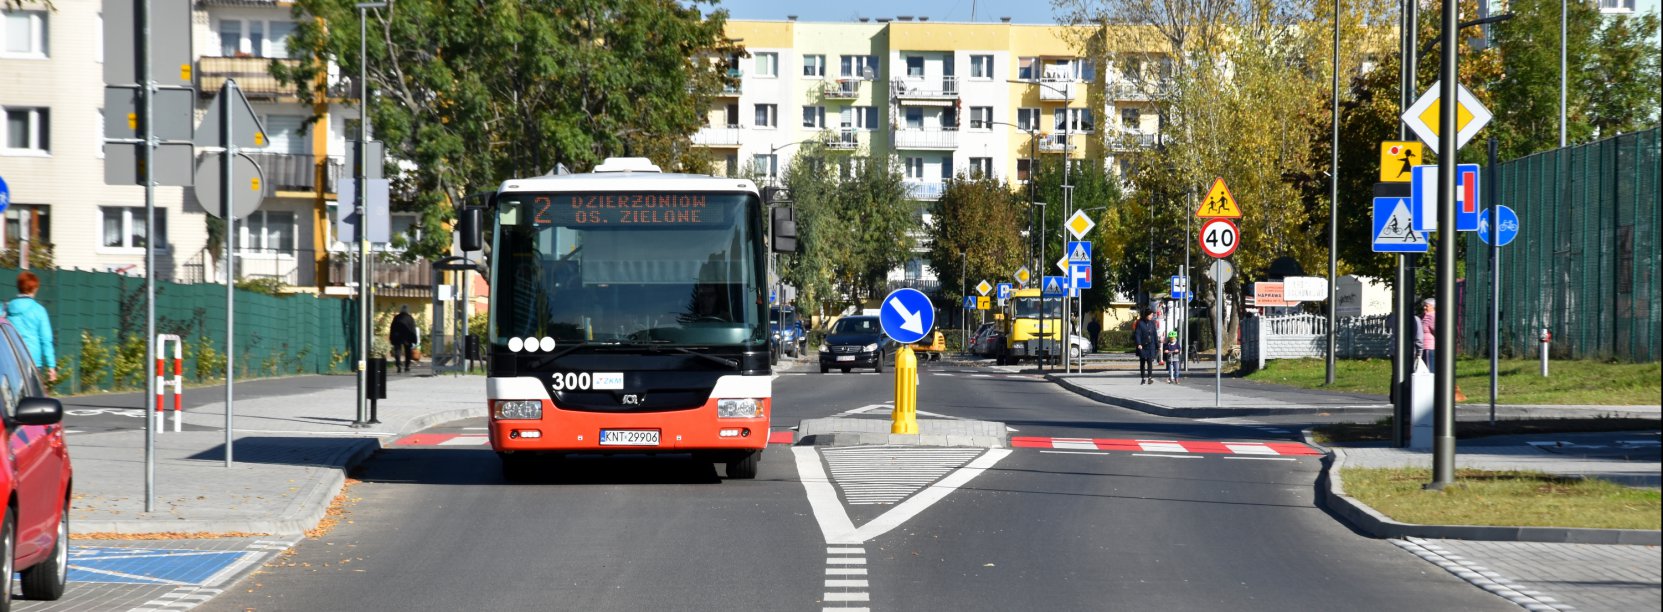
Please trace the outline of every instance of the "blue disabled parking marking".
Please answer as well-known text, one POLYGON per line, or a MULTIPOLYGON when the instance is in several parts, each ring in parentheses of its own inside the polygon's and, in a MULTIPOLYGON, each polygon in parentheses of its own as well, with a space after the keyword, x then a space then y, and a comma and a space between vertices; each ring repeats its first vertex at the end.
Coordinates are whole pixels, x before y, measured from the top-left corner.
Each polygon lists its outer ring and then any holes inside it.
POLYGON ((69 582, 86 582, 157 585, 210 586, 224 579, 228 569, 251 562, 260 554, 244 551, 209 551, 185 549, 168 549, 72 546, 69 552, 69 582))

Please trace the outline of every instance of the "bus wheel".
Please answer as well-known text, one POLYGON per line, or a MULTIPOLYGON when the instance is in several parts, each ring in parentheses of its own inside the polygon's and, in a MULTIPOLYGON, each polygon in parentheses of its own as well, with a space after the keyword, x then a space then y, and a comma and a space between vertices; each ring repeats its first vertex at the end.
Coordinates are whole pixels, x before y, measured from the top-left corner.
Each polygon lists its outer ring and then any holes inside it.
POLYGON ((760 459, 763 452, 759 450, 748 453, 741 458, 726 463, 727 477, 731 479, 753 479, 757 476, 760 459))
POLYGON ((534 471, 534 463, 535 457, 523 454, 515 454, 499 453, 502 475, 504 479, 511 482, 528 480, 532 478, 534 471))

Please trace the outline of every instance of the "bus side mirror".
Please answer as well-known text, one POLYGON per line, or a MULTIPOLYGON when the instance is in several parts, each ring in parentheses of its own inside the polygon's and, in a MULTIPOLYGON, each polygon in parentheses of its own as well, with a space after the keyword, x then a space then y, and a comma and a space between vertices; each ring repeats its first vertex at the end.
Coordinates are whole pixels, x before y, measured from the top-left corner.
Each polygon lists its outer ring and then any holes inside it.
POLYGON ((483 224, 483 208, 471 206, 465 206, 459 211, 458 230, 461 250, 465 252, 483 250, 481 231, 483 224))
POLYGON ((796 222, 794 216, 794 209, 789 207, 778 207, 771 209, 772 215, 772 250, 776 253, 795 253, 800 251, 799 247, 796 222))

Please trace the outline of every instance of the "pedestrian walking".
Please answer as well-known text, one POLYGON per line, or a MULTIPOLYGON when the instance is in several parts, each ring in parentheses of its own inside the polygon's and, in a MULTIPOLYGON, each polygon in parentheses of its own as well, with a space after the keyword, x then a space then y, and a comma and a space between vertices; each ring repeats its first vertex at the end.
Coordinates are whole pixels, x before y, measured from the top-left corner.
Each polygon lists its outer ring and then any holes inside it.
POLYGON ((1134 341, 1137 346, 1137 351, 1139 362, 1140 384, 1153 384, 1153 365, 1159 358, 1159 347, 1160 339, 1158 326, 1155 320, 1155 312, 1150 309, 1144 309, 1142 318, 1134 326, 1134 341))
POLYGON ((57 380, 56 363, 53 332, 47 310, 34 298, 40 284, 37 275, 27 271, 19 272, 16 282, 18 296, 6 303, 5 312, 18 332, 37 368, 44 372, 49 383, 57 380))
POLYGON ((1434 298, 1428 298, 1423 301, 1423 314, 1420 319, 1421 330, 1418 338, 1429 372, 1436 373, 1437 364, 1436 357, 1437 348, 1435 335, 1436 325, 1436 302, 1434 298))
POLYGON ((1087 325, 1088 340, 1094 351, 1100 344, 1101 324, 1095 316, 1087 325))
POLYGON ((413 346, 419 342, 419 332, 414 318, 409 312, 408 306, 401 306, 400 311, 392 320, 389 332, 389 341, 393 346, 395 364, 399 372, 408 372, 411 366, 413 358, 413 346))
POLYGON ((1180 382, 1180 363, 1182 356, 1182 348, 1178 340, 1178 331, 1169 331, 1165 342, 1162 347, 1163 357, 1167 370, 1168 377, 1166 382, 1174 384, 1180 382))

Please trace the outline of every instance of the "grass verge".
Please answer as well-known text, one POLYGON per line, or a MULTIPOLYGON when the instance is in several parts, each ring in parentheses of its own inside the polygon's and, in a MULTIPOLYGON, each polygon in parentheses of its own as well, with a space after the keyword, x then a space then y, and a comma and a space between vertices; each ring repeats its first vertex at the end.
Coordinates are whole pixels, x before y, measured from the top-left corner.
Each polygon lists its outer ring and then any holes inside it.
POLYGON ((1346 493, 1396 521, 1419 524, 1559 527, 1582 528, 1659 529, 1663 514, 1663 498, 1658 490, 1630 488, 1601 480, 1566 478, 1538 472, 1457 470, 1457 485, 1440 492, 1427 492, 1421 487, 1432 479, 1429 468, 1346 468, 1341 471, 1346 493))
MULTIPOLYGON (((1553 418, 1498 420, 1493 427, 1488 421, 1456 421, 1456 435, 1458 439, 1479 438, 1488 436, 1551 433, 1580 433, 1626 431, 1655 431, 1663 428, 1663 420, 1653 419, 1602 417, 1598 418, 1553 418)), ((1390 416, 1371 423, 1338 423, 1317 425, 1312 428, 1312 437, 1319 443, 1343 443, 1389 441, 1392 437, 1390 416)))
MULTIPOLYGON (((1501 360, 1498 369, 1498 402, 1504 404, 1583 405, 1657 405, 1663 393, 1663 363, 1613 363, 1579 360, 1554 361, 1550 365, 1550 377, 1539 376, 1539 362, 1534 360, 1501 360)), ((1326 385, 1325 363, 1321 359, 1267 360, 1265 368, 1245 377, 1250 380, 1305 388, 1388 395, 1391 376, 1391 361, 1387 359, 1337 360, 1334 386, 1326 385)), ((1457 386, 1466 394, 1466 403, 1487 403, 1489 399, 1489 360, 1480 359, 1457 359, 1456 370, 1457 386)))

